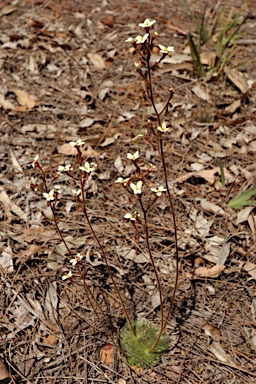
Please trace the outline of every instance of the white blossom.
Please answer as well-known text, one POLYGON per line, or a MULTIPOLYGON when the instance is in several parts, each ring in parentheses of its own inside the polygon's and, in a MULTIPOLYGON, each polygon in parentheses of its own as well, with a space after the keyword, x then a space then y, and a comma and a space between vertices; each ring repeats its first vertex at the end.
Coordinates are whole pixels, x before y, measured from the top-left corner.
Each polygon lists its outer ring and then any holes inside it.
POLYGON ((71 271, 70 270, 67 274, 62 276, 62 280, 66 280, 71 278, 72 276, 73 275, 71 271))
POLYGON ((120 183, 124 185, 125 186, 126 186, 130 179, 130 178, 123 179, 122 177, 118 177, 118 179, 114 182, 116 183, 120 183))
POLYGON ((143 44, 147 39, 149 35, 147 32, 144 36, 142 36, 138 35, 137 37, 135 37, 134 41, 135 39, 136 44, 143 44))
POLYGON ((132 189, 134 194, 141 194, 142 192, 142 181, 140 180, 136 183, 138 184, 132 183, 130 185, 132 189))
POLYGON ((129 213, 126 213, 124 216, 124 218, 129 220, 133 221, 137 220, 135 219, 140 216, 137 212, 136 210, 133 214, 129 213))
POLYGON ((141 63, 139 62, 135 62, 134 64, 136 69, 139 70, 141 69, 141 63))
POLYGON ((139 151, 137 151, 133 154, 128 153, 127 155, 127 158, 133 161, 137 160, 139 157, 139 151))
POLYGON ((79 190, 72 190, 73 196, 78 197, 81 193, 81 189, 77 189, 79 190))
POLYGON ((151 188, 152 191, 156 193, 156 196, 161 196, 163 192, 165 192, 168 190, 162 186, 157 187, 159 188, 151 188))
POLYGON ((71 164, 69 164, 65 166, 59 166, 57 170, 59 173, 63 172, 67 172, 71 170, 71 164))
POLYGON ((166 122, 163 122, 162 125, 157 127, 158 130, 163 133, 167 132, 169 129, 168 127, 167 129, 166 122))
POLYGON ((144 19, 146 20, 142 23, 138 24, 140 27, 145 28, 149 28, 154 24, 156 23, 156 20, 144 19))
POLYGON ((60 185, 56 185, 55 187, 54 185, 55 192, 58 193, 62 193, 62 186, 60 185))
POLYGON ((76 147, 84 145, 84 143, 80 138, 75 142, 69 142, 70 145, 74 147, 76 147))
POLYGON ((125 40, 125 42, 129 42, 134 43, 135 41, 135 39, 131 37, 129 37, 129 38, 125 40))
POLYGON ((77 253, 77 255, 73 258, 75 259, 71 259, 70 262, 74 267, 76 264, 82 260, 83 256, 79 253, 77 253))
POLYGON ((35 168, 35 164, 38 163, 39 157, 39 155, 37 154, 34 159, 32 164, 33 168, 35 168))
POLYGON ((48 193, 47 192, 43 193, 43 195, 46 199, 48 201, 53 201, 55 200, 54 195, 55 191, 54 189, 52 190, 48 193))
POLYGON ((170 52, 175 52, 175 50, 173 46, 170 46, 166 47, 160 44, 158 46, 160 49, 160 53, 167 54, 170 52))
POLYGON ((81 166, 80 165, 79 169, 85 172, 89 173, 93 172, 96 169, 97 165, 98 164, 92 163, 86 162, 84 166, 85 167, 81 166))

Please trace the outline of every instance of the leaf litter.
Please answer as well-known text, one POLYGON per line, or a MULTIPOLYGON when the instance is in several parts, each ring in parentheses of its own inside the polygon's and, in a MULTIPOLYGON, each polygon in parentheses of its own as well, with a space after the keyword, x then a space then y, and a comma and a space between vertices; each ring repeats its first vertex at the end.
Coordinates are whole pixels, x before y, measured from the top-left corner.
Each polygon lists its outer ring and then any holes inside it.
MULTIPOLYGON (((135 3, 135 10, 122 1, 81 3, 77 1, 39 4, 26 1, 4 6, 0 13, 2 28, 1 62, 2 82, 0 91, 1 125, 1 216, 3 223, 1 230, 1 317, 3 357, 30 381, 43 382, 51 377, 52 382, 93 379, 108 382, 138 382, 144 379, 151 382, 178 380, 171 367, 179 367, 181 374, 180 382, 193 382, 195 370, 201 382, 212 381, 211 367, 216 384, 234 378, 253 384, 255 362, 253 356, 255 313, 254 293, 256 256, 255 247, 255 206, 232 210, 226 205, 243 190, 254 185, 256 173, 255 162, 255 68, 250 63, 224 69, 227 78, 206 82, 194 77, 191 56, 184 51, 187 31, 191 29, 184 6, 176 0, 171 5, 165 0, 162 7, 155 8, 153 2, 135 3), (156 371, 148 369, 131 373, 111 345, 102 325, 79 287, 61 281, 61 273, 67 266, 65 250, 52 225, 49 212, 39 196, 29 191, 29 179, 36 176, 31 164, 37 152, 42 156, 45 171, 49 172, 75 154, 68 143, 80 137, 87 143, 82 157, 98 161, 102 177, 89 186, 88 208, 95 223, 95 228, 108 252, 110 263, 125 301, 131 312, 157 323, 159 319, 159 299, 148 256, 122 217, 130 206, 129 198, 114 183, 118 176, 127 177, 135 171, 126 161, 126 153, 133 153, 139 145, 141 153, 149 153, 147 160, 159 165, 154 151, 136 136, 148 126, 140 119, 143 111, 148 118, 152 112, 150 105, 143 102, 137 76, 133 69, 133 60, 123 42, 141 20, 135 15, 144 15, 158 20, 163 38, 175 45, 176 54, 166 60, 155 74, 158 90, 157 109, 162 110, 165 91, 171 86, 174 90, 172 111, 175 129, 170 130, 165 150, 170 185, 174 194, 179 237, 181 270, 175 308, 167 327, 168 334, 176 340, 156 371), (225 336, 220 340, 213 340, 212 334, 208 347, 203 333, 197 331, 210 321, 225 336), (223 162, 224 180, 222 185, 219 158, 223 162), (195 269, 193 263, 198 256, 202 264, 195 269), (177 11, 169 26, 174 4, 177 11), (70 350, 78 352, 70 358, 70 350), (182 19, 184 34, 179 28, 182 19), (184 352, 188 358, 183 366, 184 352), (15 24, 18 31, 11 31, 15 24)), ((86 278, 106 312, 111 313, 118 327, 124 318, 116 293, 107 276, 103 260, 82 217, 64 195, 61 230, 71 247, 85 253, 88 267, 86 278)), ((150 223, 151 245, 161 274, 164 296, 170 298, 174 282, 173 257, 173 230, 170 212, 162 200, 154 211, 157 218, 150 223)), ((254 58, 250 45, 238 46, 233 60, 254 58)), ((201 59, 206 66, 212 63, 214 52, 207 51, 201 59)), ((247 38, 256 38, 249 19, 246 28, 247 38)), ((150 177, 153 186, 160 181, 156 170, 150 177)), ((1 378, 8 377, 4 365, 0 365, 1 378)))

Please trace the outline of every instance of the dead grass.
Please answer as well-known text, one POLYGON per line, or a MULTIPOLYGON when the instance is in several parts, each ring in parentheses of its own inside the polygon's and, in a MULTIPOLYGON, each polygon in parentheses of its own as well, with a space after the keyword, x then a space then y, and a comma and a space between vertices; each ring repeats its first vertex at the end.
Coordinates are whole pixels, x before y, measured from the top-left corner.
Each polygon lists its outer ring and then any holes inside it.
MULTIPOLYGON (((1 357, 9 367, 12 382, 19 383, 200 383, 255 383, 256 316, 255 287, 255 208, 241 216, 227 208, 227 202, 239 192, 255 183, 256 126, 255 103, 255 46, 245 41, 255 41, 255 4, 249 4, 250 15, 245 27, 244 44, 238 45, 235 59, 246 63, 239 69, 250 88, 245 94, 228 79, 208 83, 195 79, 191 71, 191 63, 184 63, 183 51, 187 44, 185 32, 193 27, 181 2, 162 1, 157 7, 152 1, 133 1, 132 5, 122 1, 100 2, 37 2, 21 1, 4 4, 1 14, 0 59, 2 105, 0 118, 1 140, 1 258, 0 303, 1 357), (119 175, 114 163, 119 155, 126 167, 125 153, 136 150, 137 141, 131 141, 140 131, 142 112, 150 105, 141 98, 142 85, 133 69, 133 61, 123 40, 138 32, 137 24, 147 17, 156 19, 163 44, 171 43, 181 56, 179 67, 167 62, 155 76, 158 103, 162 101, 170 86, 174 87, 173 114, 169 118, 173 125, 165 147, 168 174, 175 202, 180 252, 180 275, 175 307, 167 328, 171 340, 170 349, 156 369, 135 369, 127 365, 122 355, 116 350, 113 364, 108 366, 100 359, 102 348, 111 341, 102 322, 97 318, 81 288, 60 280, 68 261, 53 224, 41 215, 41 210, 47 214, 45 202, 29 189, 29 180, 36 175, 31 163, 38 152, 46 172, 50 173, 67 159, 64 144, 80 137, 87 142, 87 156, 98 163, 98 171, 88 193, 88 209, 95 230, 106 248, 112 270, 131 315, 145 317, 158 324, 160 310, 155 304, 154 278, 150 264, 133 262, 126 257, 130 248, 140 255, 144 245, 135 241, 133 230, 122 218, 131 202, 114 182, 119 175), (222 244, 230 234, 230 249, 224 262, 226 268, 213 278, 195 269, 196 265, 212 268, 223 257, 222 244), (228 174, 226 186, 220 186, 217 173, 220 158, 228 174), (113 28, 103 24, 110 15, 114 16, 113 28), (225 211, 220 215, 213 207, 213 203, 225 211), (18 100, 17 89, 26 93, 18 100), (210 208, 205 208, 204 199, 211 203, 210 208)), ((118 330, 124 325, 125 318, 98 249, 83 218, 68 202, 72 186, 61 180, 65 190, 59 214, 63 233, 73 248, 87 255, 87 280, 99 302, 118 330)), ((152 249, 159 269, 167 304, 172 292, 174 278, 173 255, 173 231, 171 215, 163 198, 152 212, 150 225, 152 249)), ((141 140, 140 151, 158 167, 159 162, 151 148, 141 140)), ((159 180, 157 167, 151 178, 152 185, 159 180)))

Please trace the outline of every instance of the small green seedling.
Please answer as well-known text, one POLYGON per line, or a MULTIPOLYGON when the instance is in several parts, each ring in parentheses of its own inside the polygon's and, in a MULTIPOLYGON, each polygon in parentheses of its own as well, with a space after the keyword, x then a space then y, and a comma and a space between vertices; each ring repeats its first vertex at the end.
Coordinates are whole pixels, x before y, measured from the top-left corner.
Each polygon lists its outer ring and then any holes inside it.
POLYGON ((163 353, 169 351, 169 337, 164 331, 159 341, 156 348, 154 349, 160 330, 159 328, 154 326, 148 321, 144 319, 139 319, 134 324, 134 328, 136 332, 136 337, 128 323, 125 326, 121 331, 121 335, 120 344, 126 355, 129 365, 134 366, 140 367, 155 366, 159 361, 163 353))
POLYGON ((249 200, 252 196, 256 195, 256 187, 254 186, 253 186, 240 194, 229 202, 228 205, 230 208, 235 209, 240 209, 246 206, 256 205, 256 200, 249 200))
POLYGON ((225 67, 230 60, 234 53, 237 41, 241 37, 243 33, 240 33, 240 29, 247 19, 248 15, 243 16, 241 11, 235 14, 234 13, 234 8, 231 8, 230 12, 227 14, 225 6, 221 5, 216 10, 211 27, 209 27, 209 22, 205 19, 206 7, 202 7, 202 1, 200 1, 199 17, 196 14, 188 4, 186 0, 183 1, 195 25, 198 36, 197 44, 190 33, 188 33, 188 40, 194 67, 194 72, 197 77, 206 77, 210 79, 213 76, 218 78, 223 72, 225 67), (206 70, 201 60, 202 47, 206 44, 215 44, 215 59, 209 66, 208 70, 206 70))

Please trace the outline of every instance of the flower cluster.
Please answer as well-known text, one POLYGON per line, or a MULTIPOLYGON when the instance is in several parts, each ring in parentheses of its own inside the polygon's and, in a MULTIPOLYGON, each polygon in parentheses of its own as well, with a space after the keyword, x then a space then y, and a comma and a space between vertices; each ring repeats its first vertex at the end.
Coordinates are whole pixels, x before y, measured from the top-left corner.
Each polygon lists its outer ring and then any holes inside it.
MULTIPOLYGON (((77 254, 74 258, 70 260, 70 264, 71 262, 72 266, 74 266, 81 262, 81 261, 83 257, 80 253, 77 253, 77 254)), ((67 280, 71 279, 71 278, 73 275, 72 271, 69 271, 69 272, 65 274, 62 276, 62 280, 67 280)))

